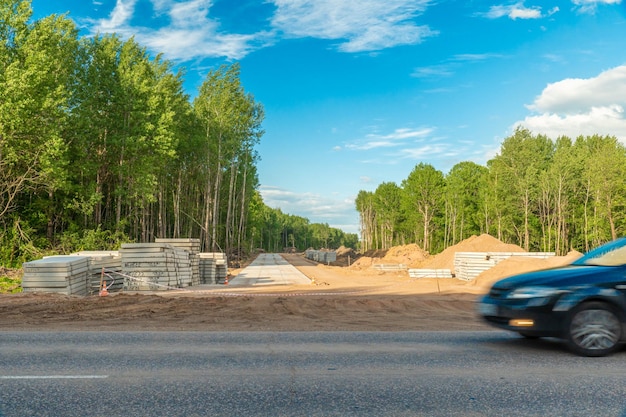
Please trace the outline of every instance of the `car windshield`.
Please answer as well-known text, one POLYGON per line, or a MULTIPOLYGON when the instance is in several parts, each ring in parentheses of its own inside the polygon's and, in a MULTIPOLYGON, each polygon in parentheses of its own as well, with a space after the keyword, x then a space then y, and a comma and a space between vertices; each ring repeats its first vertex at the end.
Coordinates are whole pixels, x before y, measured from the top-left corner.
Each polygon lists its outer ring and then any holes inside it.
POLYGON ((572 265, 583 265, 606 266, 617 266, 626 265, 626 238, 622 238, 608 243, 590 251, 582 257, 572 263, 572 265))

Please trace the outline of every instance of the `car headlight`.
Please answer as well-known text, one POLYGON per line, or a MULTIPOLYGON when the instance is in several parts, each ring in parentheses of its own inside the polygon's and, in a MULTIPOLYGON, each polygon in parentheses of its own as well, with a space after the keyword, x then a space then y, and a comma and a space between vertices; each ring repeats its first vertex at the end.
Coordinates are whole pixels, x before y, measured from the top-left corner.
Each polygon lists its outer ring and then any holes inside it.
POLYGON ((564 291, 554 288, 538 286, 531 286, 527 287, 522 287, 514 290, 509 294, 507 298, 512 299, 522 299, 541 298, 545 298, 553 296, 564 291))

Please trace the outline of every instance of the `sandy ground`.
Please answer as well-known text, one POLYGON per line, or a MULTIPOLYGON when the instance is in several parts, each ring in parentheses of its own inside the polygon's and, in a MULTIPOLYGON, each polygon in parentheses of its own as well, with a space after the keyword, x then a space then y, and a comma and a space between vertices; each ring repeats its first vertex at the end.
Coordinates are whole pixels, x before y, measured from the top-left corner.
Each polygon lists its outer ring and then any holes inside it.
POLYGON ((483 330, 488 328, 477 319, 474 312, 476 293, 456 292, 451 280, 418 280, 409 278, 407 272, 383 273, 374 270, 362 271, 345 268, 314 264, 298 255, 283 255, 314 282, 309 286, 281 286, 245 289, 225 286, 207 291, 170 291, 157 294, 112 294, 107 297, 92 296, 84 297, 47 294, 8 294, 0 296, 0 330, 54 330, 83 331, 106 330, 241 331, 386 331, 437 330, 483 330))
MULTIPOLYGON (((438 268, 449 267, 455 250, 519 250, 508 245, 503 246, 489 236, 485 235, 469 239, 433 258, 412 247, 403 247, 387 252, 384 258, 362 258, 349 266, 334 266, 318 264, 308 260, 300 254, 282 254, 286 259, 313 281, 310 285, 286 286, 267 286, 248 288, 222 285, 188 291, 172 291, 153 293, 117 293, 105 297, 93 296, 85 297, 48 294, 0 294, 0 330, 128 331, 133 330, 166 331, 426 331, 492 330, 479 320, 475 312, 476 301, 497 279, 517 273, 566 264, 581 254, 575 253, 568 257, 555 257, 550 260, 507 259, 469 283, 455 279, 411 279, 406 271, 382 272, 370 266, 377 263, 407 262, 419 267, 438 268)), ((241 270, 231 270, 230 274, 235 275, 241 270)))

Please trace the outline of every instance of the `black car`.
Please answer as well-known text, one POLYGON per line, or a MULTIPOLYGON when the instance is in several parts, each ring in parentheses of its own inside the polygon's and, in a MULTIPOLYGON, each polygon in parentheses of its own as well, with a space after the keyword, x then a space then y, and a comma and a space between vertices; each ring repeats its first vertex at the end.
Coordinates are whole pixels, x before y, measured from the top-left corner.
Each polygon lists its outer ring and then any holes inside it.
POLYGON ((527 338, 554 337, 565 340, 572 351, 582 356, 604 356, 617 350, 626 339, 626 238, 621 238, 594 249, 567 266, 520 274, 497 281, 486 295, 479 300, 477 307, 479 315, 489 324, 504 329, 514 331, 527 338))

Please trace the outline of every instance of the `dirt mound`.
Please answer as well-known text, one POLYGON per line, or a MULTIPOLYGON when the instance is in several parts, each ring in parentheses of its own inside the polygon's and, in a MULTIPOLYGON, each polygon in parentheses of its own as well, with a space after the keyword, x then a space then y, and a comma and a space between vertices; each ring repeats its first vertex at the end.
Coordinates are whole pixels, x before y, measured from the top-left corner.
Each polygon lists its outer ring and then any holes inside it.
POLYGON ((352 248, 348 248, 342 245, 337 249, 335 251, 336 256, 336 260, 328 264, 332 266, 348 267, 361 256, 355 252, 352 248))
POLYGON ((454 261, 455 253, 460 252, 525 252, 525 250, 517 245, 504 243, 498 239, 487 234, 483 234, 479 236, 474 235, 462 241, 455 245, 449 247, 439 254, 434 256, 422 264, 421 268, 446 269, 454 270, 454 261))
POLYGON ((349 266, 354 269, 362 269, 372 267, 373 265, 388 264, 401 264, 405 265, 409 268, 413 268, 417 267, 429 257, 429 253, 422 249, 416 244, 407 244, 393 247, 387 250, 371 250, 366 252, 349 266))
POLYGON ((342 245, 335 251, 337 256, 337 257, 349 255, 353 255, 356 253, 355 252, 352 248, 348 248, 342 245))
POLYGON ((354 269, 366 269, 378 264, 403 264, 410 268, 454 269, 454 256, 456 252, 526 252, 522 248, 516 245, 504 243, 496 238, 487 234, 483 234, 479 236, 474 235, 470 237, 434 256, 423 250, 416 244, 403 245, 393 247, 387 250, 371 250, 366 252, 352 263, 350 267, 354 269))
POLYGON ((410 267, 420 264, 429 257, 429 253, 420 248, 417 244, 411 244, 407 245, 397 246, 388 250, 386 254, 382 259, 381 262, 376 262, 374 263, 395 264, 404 264, 410 267))
POLYGON ((376 250, 369 250, 365 252, 364 252, 362 256, 372 258, 382 258, 387 255, 388 250, 378 249, 376 250))

